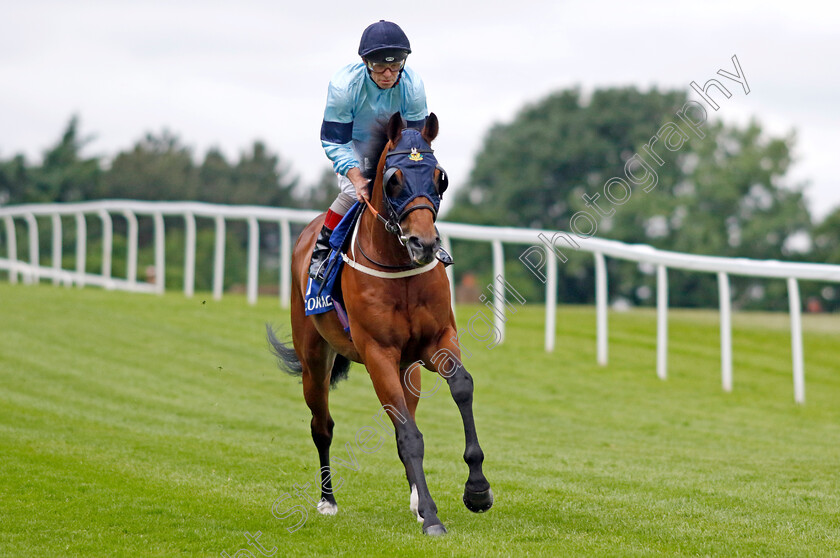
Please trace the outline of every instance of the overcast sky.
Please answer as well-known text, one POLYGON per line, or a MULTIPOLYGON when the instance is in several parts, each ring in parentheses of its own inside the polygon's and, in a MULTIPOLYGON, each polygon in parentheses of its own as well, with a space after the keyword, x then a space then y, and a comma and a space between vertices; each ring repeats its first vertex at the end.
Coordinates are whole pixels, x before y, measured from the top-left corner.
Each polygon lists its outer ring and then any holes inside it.
MULTIPOLYGON (((824 1, 567 1, 516 2, 482 1, 369 2, 213 1, 185 0, 118 2, 84 0, 0 2, 0 159, 22 152, 33 160, 56 141, 72 115, 80 116, 82 134, 95 136, 85 154, 109 156, 130 147, 148 131, 173 130, 200 160, 209 147, 220 147, 232 160, 259 138, 288 162, 304 183, 314 183, 329 164, 318 142, 327 84, 334 70, 355 60, 361 30, 379 18, 397 22, 409 36, 413 50, 408 62, 423 76, 430 109, 440 117, 441 131, 435 146, 439 160, 450 173, 453 189, 465 181, 487 130, 496 122, 509 122, 521 107, 561 88, 579 86, 585 91, 606 86, 681 88, 716 77, 731 86, 732 98, 722 100, 715 116, 740 124, 755 116, 774 136, 797 130, 797 161, 792 176, 794 182, 808 181, 807 197, 817 218, 840 205, 840 182, 835 173, 840 125, 840 6, 824 1), (737 84, 715 75, 720 68, 734 73, 731 56, 737 55, 750 88, 749 96, 737 84)), ((651 121, 651 136, 659 126, 651 121)))

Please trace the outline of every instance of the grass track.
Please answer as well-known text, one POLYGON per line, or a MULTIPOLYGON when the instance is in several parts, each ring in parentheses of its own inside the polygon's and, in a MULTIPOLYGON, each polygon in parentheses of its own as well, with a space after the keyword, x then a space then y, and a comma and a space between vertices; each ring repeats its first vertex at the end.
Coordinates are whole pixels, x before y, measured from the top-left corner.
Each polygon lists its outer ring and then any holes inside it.
MULTIPOLYGON (((299 382, 278 372, 267 350, 262 327, 267 320, 279 326, 289 322, 272 298, 249 307, 240 296, 213 302, 205 293, 188 300, 177 293, 161 297, 2 283, 0 295, 0 556, 217 556, 248 547, 244 533, 261 531, 261 543, 285 556, 840 556, 840 374, 837 357, 840 317, 805 316, 806 406, 793 404, 789 332, 784 315, 737 314, 733 317, 734 391, 726 395, 720 388, 719 336, 716 312, 670 311, 669 380, 661 382, 655 376, 655 313, 645 310, 610 314, 610 366, 595 365, 595 321, 593 308, 561 307, 556 353, 543 353, 543 309, 527 308, 510 317, 506 343, 488 352, 469 337, 463 344, 474 356, 464 360, 476 380, 475 413, 497 504, 486 514, 470 514, 459 501, 466 476, 460 418, 445 389, 421 401, 417 419, 426 441, 425 472, 449 536, 427 539, 408 511, 408 491, 391 436, 375 454, 355 452, 357 472, 333 464, 344 482, 337 492, 339 515, 323 518, 311 509, 304 527, 287 533, 295 519, 278 520, 271 513, 272 502, 297 485, 314 487, 317 462, 299 382)), ((345 457, 358 429, 371 425, 379 406, 364 369, 354 365, 348 381, 332 394, 332 413, 337 423, 332 456, 345 457)), ((461 325, 478 309, 459 307, 461 325)), ((303 501, 294 496, 281 509, 303 501)), ((427 390, 435 378, 424 372, 427 390)))

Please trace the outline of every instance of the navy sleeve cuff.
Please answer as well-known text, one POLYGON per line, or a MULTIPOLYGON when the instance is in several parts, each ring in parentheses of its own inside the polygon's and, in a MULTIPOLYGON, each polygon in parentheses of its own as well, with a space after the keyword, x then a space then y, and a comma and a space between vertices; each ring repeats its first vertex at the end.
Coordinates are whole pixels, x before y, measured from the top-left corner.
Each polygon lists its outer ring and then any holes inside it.
POLYGON ((321 140, 336 144, 346 144, 352 140, 353 122, 343 123, 328 121, 324 120, 322 124, 320 135, 321 140))

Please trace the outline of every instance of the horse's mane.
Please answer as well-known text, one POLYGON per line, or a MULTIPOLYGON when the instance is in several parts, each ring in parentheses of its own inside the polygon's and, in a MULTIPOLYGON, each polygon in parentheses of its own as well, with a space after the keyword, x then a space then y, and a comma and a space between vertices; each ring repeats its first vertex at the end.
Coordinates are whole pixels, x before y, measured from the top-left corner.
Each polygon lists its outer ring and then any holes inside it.
POLYGON ((363 164, 367 166, 362 171, 363 176, 370 181, 371 186, 376 178, 377 167, 383 150, 388 142, 387 131, 387 127, 388 119, 378 119, 372 126, 370 132, 370 138, 362 155, 363 159, 363 164))

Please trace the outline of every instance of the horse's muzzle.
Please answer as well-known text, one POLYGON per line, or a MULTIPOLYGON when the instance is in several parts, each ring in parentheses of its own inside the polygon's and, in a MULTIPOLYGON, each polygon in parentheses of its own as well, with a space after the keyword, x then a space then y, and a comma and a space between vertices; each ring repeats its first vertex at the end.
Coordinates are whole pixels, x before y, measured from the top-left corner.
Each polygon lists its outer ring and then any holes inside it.
POLYGON ((436 253, 440 247, 440 238, 436 237, 432 239, 422 239, 416 236, 410 236, 407 241, 406 245, 410 258, 414 264, 420 266, 428 264, 433 261, 436 253))

